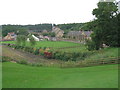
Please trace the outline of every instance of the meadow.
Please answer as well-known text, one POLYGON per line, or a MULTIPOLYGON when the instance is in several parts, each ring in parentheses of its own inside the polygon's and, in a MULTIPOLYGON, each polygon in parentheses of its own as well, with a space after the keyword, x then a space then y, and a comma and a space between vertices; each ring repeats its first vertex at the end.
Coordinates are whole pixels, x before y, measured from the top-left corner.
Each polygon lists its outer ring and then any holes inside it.
POLYGON ((62 68, 44 67, 36 67, 28 66, 20 64, 8 62, 4 62, 2 66, 3 70, 3 88, 118 88, 118 65, 110 65, 96 66, 92 67, 78 68, 62 68))

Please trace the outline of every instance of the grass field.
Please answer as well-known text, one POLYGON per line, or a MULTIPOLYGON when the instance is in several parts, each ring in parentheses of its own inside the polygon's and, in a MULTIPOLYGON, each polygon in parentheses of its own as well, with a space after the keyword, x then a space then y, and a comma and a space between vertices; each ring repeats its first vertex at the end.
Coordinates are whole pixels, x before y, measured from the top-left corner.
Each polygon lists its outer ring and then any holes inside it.
MULTIPOLYGON (((83 51, 81 52, 88 51, 85 45, 77 43, 62 41, 39 41, 41 42, 36 42, 36 45, 34 47, 38 48, 41 47, 51 47, 53 51, 54 50, 66 52, 79 52, 83 51)), ((4 41, 1 43, 5 43, 16 44, 16 42, 14 41, 4 41)), ((30 43, 29 44, 27 41, 26 46, 31 46, 30 43)))
POLYGON ((118 65, 110 65, 98 66, 82 68, 59 68, 37 67, 27 66, 19 64, 8 62, 4 62, 2 66, 3 66, 3 88, 117 88, 118 86, 118 65))
MULTIPOLYGON (((79 46, 81 44, 71 42, 59 41, 39 41, 38 43, 37 41, 35 47, 51 47, 55 48, 68 47, 79 46)), ((16 42, 14 41, 4 41, 1 43, 7 43, 16 44, 16 42)), ((30 46, 30 43, 28 42, 25 43, 27 44, 25 45, 30 46)))
POLYGON ((69 48, 59 49, 59 51, 68 52, 84 52, 88 51, 85 45, 81 45, 78 47, 69 48))

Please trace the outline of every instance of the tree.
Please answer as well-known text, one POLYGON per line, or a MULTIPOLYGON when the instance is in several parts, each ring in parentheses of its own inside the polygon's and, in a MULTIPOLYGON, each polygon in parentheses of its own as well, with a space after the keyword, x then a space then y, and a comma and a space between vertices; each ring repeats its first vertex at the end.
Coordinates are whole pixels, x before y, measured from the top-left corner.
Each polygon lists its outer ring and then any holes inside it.
POLYGON ((50 34, 48 33, 42 33, 43 36, 48 36, 50 34))
POLYGON ((34 46, 36 43, 35 39, 31 36, 33 35, 29 35, 28 37, 30 41, 31 46, 34 46))
POLYGON ((94 14, 96 18, 95 22, 96 20, 96 27, 94 28, 94 32, 92 36, 92 41, 94 42, 94 46, 96 50, 100 50, 98 49, 103 47, 102 46, 103 43, 108 45, 111 46, 118 46, 118 36, 117 38, 118 32, 118 23, 117 25, 118 21, 117 18, 116 18, 118 14, 117 11, 118 11, 117 6, 114 2, 99 2, 98 4, 98 8, 95 8, 92 13, 93 13, 93 16, 94 14))
POLYGON ((51 32, 50 31, 49 36, 54 37, 55 37, 55 32, 51 32))
POLYGON ((26 44, 27 37, 24 35, 18 35, 16 41, 17 45, 21 46, 25 46, 26 44))

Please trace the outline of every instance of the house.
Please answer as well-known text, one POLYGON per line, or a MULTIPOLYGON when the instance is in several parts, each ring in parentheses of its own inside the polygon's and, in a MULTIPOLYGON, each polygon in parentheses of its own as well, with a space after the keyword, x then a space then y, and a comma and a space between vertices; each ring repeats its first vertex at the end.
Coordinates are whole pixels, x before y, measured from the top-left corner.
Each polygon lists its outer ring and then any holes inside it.
POLYGON ((39 41, 39 38, 38 38, 34 35, 31 36, 33 37, 35 41, 39 41))
POLYGON ((49 40, 52 41, 57 41, 57 38, 55 37, 49 37, 49 40))
POLYGON ((12 41, 16 40, 17 35, 13 32, 11 32, 6 35, 8 36, 6 36, 1 40, 4 41, 12 41))
POLYGON ((82 31, 70 31, 67 35, 68 38, 78 40, 83 41, 87 39, 91 39, 90 35, 91 35, 93 31, 84 31, 80 30, 82 31))
POLYGON ((43 30, 42 33, 47 33, 48 31, 47 30, 43 30))
POLYGON ((45 39, 49 40, 50 38, 48 36, 44 36, 44 40, 45 39))
MULTIPOLYGON (((31 36, 33 37, 35 41, 39 41, 39 38, 34 35, 31 36)), ((28 37, 27 39, 28 43, 30 41, 28 37)))
POLYGON ((52 31, 53 32, 55 33, 55 37, 59 38, 63 37, 64 33, 65 32, 56 26, 53 26, 52 31))

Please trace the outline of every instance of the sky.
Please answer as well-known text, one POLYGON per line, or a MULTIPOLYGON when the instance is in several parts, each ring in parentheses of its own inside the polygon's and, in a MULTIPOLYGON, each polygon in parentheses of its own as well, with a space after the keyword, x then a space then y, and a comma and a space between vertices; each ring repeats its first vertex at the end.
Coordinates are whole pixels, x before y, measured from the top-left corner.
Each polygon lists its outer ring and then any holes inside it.
POLYGON ((76 23, 87 22, 94 19, 94 16, 92 14, 92 10, 95 8, 97 8, 97 4, 99 0, 1 0, 0 9, 1 12, 0 17, 0 25, 7 24, 19 24, 23 25, 32 24, 49 23, 59 24, 70 23, 76 23))

